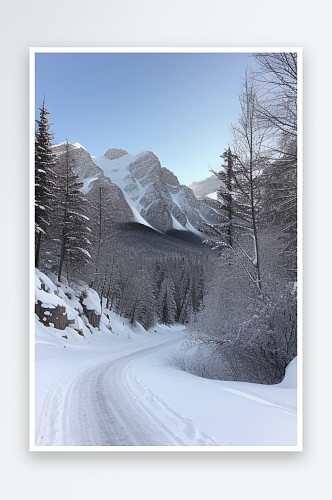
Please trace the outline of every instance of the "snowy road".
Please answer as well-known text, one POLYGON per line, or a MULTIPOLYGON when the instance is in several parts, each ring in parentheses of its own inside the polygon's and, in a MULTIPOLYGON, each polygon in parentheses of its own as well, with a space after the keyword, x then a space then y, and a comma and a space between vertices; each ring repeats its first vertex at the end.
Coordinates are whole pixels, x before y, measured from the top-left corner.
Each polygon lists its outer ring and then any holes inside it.
POLYGON ((159 400, 147 393, 131 375, 131 366, 145 357, 179 342, 176 338, 148 347, 135 348, 136 352, 129 352, 133 347, 121 348, 116 355, 112 354, 96 360, 90 360, 68 370, 53 383, 46 396, 40 416, 36 437, 36 446, 165 446, 210 445, 216 444, 205 435, 196 430, 191 422, 178 415, 159 400))

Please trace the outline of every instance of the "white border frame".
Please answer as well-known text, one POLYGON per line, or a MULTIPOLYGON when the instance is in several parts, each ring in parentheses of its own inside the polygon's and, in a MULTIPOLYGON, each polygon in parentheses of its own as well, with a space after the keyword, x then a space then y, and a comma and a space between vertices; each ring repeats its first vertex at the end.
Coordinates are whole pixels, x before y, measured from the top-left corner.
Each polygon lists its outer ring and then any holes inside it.
POLYGON ((303 451, 303 51, 301 47, 30 47, 29 80, 29 185, 29 325, 29 451, 61 452, 65 451, 122 452, 194 452, 238 452, 275 451, 279 452, 292 451, 303 451), (298 329, 297 378, 297 446, 240 446, 236 447, 220 446, 203 447, 193 446, 184 447, 176 446, 120 446, 35 446, 35 357, 34 272, 34 147, 35 125, 35 53, 75 53, 243 53, 266 52, 297 52, 298 58, 298 171, 297 185, 298 199, 298 329))

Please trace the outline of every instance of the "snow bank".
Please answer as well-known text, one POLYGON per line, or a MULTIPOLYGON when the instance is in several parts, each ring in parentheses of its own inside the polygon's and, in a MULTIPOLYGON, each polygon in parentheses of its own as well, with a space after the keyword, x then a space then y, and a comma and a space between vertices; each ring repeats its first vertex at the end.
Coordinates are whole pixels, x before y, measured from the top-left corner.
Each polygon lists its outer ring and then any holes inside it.
POLYGON ((238 447, 297 447, 297 416, 296 359, 289 365, 284 381, 280 384, 272 386, 239 382, 229 382, 205 379, 195 376, 169 365, 169 356, 174 348, 170 347, 162 352, 149 356, 135 364, 132 368, 129 381, 132 385, 134 391, 137 384, 149 388, 149 401, 158 400, 182 417, 195 424, 200 433, 210 437, 216 446, 231 448, 238 447))
POLYGON ((292 389, 296 389, 297 387, 297 356, 296 358, 292 360, 286 368, 286 371, 285 376, 283 380, 279 385, 279 387, 287 388, 292 389))

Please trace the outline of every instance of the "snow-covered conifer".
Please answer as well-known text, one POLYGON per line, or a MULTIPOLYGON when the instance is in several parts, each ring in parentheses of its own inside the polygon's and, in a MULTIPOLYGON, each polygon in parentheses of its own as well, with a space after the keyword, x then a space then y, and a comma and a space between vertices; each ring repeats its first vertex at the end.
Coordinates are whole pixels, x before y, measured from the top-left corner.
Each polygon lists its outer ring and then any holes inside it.
POLYGON ((59 210, 59 216, 58 223, 59 227, 60 251, 58 273, 58 279, 60 282, 64 264, 71 270, 77 270, 91 258, 89 251, 90 242, 89 238, 90 232, 88 225, 88 218, 85 214, 85 197, 81 190, 83 183, 79 182, 78 176, 74 172, 74 160, 71 155, 69 142, 67 141, 65 147, 65 152, 59 159, 59 210))
POLYGON ((159 298, 158 313, 159 311, 159 321, 164 324, 169 325, 175 322, 176 313, 176 309, 175 294, 174 284, 171 278, 165 277, 162 282, 160 287, 159 298))
POLYGON ((50 216, 55 196, 55 175, 54 171, 55 165, 55 156, 52 150, 52 146, 51 142, 54 135, 49 132, 50 126, 48 122, 48 117, 49 113, 46 108, 44 98, 40 113, 39 120, 36 120, 37 124, 37 128, 35 134, 35 266, 38 267, 39 263, 41 239, 42 235, 46 235, 49 229, 50 221, 50 216))
POLYGON ((219 198, 222 202, 222 206, 223 210, 225 210, 227 218, 227 222, 225 225, 225 229, 227 242, 231 247, 233 243, 232 237, 233 233, 234 205, 234 200, 233 191, 235 187, 234 176, 234 165, 236 161, 236 156, 232 152, 229 146, 220 157, 224 160, 223 168, 217 175, 220 180, 222 181, 222 185, 217 192, 219 198))

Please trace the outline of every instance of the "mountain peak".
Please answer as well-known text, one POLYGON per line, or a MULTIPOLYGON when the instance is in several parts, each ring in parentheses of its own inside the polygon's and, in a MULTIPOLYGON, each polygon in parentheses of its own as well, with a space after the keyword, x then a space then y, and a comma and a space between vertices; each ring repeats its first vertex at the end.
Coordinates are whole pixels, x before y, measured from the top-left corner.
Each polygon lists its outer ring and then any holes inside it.
POLYGON ((203 229, 206 223, 215 223, 217 216, 216 212, 209 206, 203 202, 196 199, 193 192, 187 187, 180 184, 176 176, 169 170, 161 165, 157 156, 151 151, 143 151, 136 155, 132 155, 123 150, 113 148, 108 150, 103 157, 93 159, 94 163, 103 170, 105 176, 120 187, 128 204, 131 208, 136 219, 142 224, 142 217, 146 224, 163 233, 175 229, 196 232, 203 229))
POLYGON ((112 160, 116 159, 128 154, 128 152, 122 149, 112 148, 111 148, 107 150, 107 151, 104 155, 107 159, 112 160))

